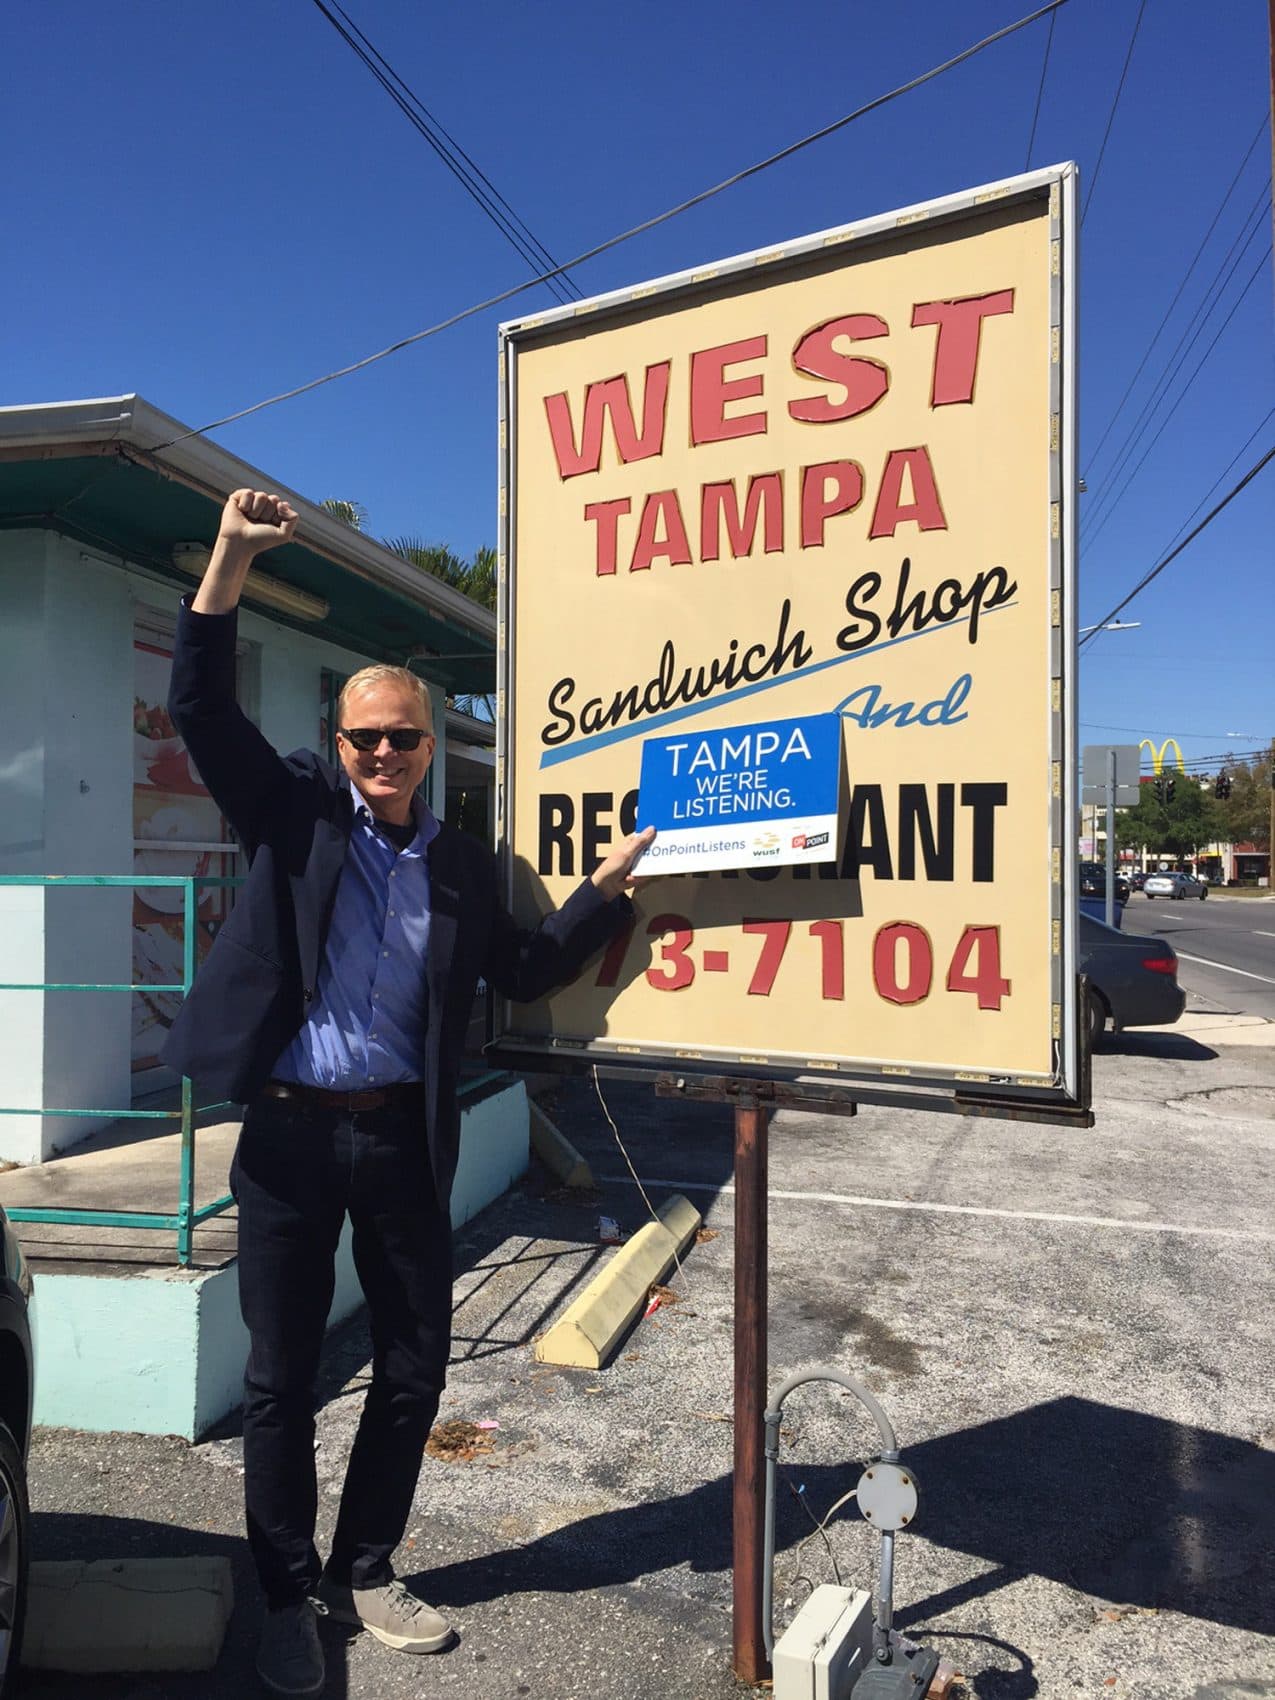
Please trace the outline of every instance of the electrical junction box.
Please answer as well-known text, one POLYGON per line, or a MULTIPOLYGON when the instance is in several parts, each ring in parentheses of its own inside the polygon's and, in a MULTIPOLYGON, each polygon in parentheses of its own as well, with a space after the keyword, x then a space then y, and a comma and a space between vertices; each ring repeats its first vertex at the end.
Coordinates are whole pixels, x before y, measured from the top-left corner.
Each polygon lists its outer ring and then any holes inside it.
POLYGON ((772 1660, 774 1700, 849 1700, 853 1685, 870 1663, 874 1616, 870 1594, 828 1584, 815 1588, 774 1649, 772 1660))

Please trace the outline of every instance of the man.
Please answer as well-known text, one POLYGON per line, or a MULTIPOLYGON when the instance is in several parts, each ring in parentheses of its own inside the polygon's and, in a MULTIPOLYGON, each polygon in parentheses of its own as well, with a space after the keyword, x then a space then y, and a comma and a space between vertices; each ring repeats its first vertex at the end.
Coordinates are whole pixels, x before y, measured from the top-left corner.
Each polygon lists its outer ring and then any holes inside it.
POLYGON ((624 888, 653 831, 631 835, 534 932, 517 929, 499 900, 494 859, 480 844, 439 823, 417 793, 435 751, 427 691, 405 668, 369 667, 348 682, 338 707, 340 774, 306 750, 282 759, 236 705, 234 686, 236 609, 251 560, 293 536, 296 512, 276 496, 240 489, 227 500, 208 570, 178 625, 169 709, 202 778, 237 832, 250 863, 247 881, 167 1039, 163 1059, 213 1093, 247 1106, 231 1179, 239 1209, 239 1290, 251 1342, 244 1401, 245 1506, 249 1541, 267 1601, 257 1668, 268 1689, 288 1696, 318 1693, 325 1673, 312 1605, 404 1652, 436 1652, 453 1638, 443 1618, 394 1578, 390 1558, 403 1533, 447 1368, 451 1303, 449 1196, 457 1159, 459 1058, 480 974, 512 997, 535 998, 568 978, 633 915, 624 888), (334 1251, 347 1212, 373 1336, 373 1378, 349 1461, 331 1554, 322 1575, 315 1546, 314 1388, 334 1277, 334 1251))

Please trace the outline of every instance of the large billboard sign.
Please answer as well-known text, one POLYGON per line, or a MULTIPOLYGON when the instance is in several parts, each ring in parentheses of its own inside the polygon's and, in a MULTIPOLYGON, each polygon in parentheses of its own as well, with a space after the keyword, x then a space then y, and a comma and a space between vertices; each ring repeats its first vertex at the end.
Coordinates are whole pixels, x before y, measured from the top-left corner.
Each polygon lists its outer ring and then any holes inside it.
POLYGON ((511 908, 526 923, 563 898, 642 817, 639 778, 664 763, 662 803, 734 850, 696 869, 681 846, 657 838, 641 870, 680 869, 638 891, 638 926, 572 985, 537 1005, 498 1007, 497 1043, 511 1053, 565 1052, 659 1066, 935 1083, 1074 1101, 1078 1087, 1073 877, 1074 171, 1060 166, 502 327, 502 726, 499 829, 511 908), (758 732, 829 715, 841 723, 833 843, 799 846, 772 800, 783 793, 777 742, 757 743, 758 732))

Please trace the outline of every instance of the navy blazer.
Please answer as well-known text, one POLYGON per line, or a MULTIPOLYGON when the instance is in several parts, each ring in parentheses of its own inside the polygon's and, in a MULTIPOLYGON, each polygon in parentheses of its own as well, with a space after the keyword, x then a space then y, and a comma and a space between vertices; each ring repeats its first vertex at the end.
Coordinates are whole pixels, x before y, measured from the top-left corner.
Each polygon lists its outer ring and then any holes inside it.
MULTIPOLYGON (((353 820, 353 803, 348 778, 308 750, 281 757, 240 709, 235 698, 236 614, 204 615, 182 608, 177 630, 168 708, 197 770, 240 840, 249 863, 246 881, 163 1045, 161 1059, 217 1098, 247 1103, 264 1087, 277 1060, 301 1027, 314 992, 353 820)), ((462 1050, 480 975, 513 999, 533 1000, 566 981, 633 916, 627 896, 607 901, 588 879, 535 929, 518 929, 500 899, 494 855, 478 841, 444 824, 428 848, 431 895, 427 1011, 423 1050, 428 1142, 439 1199, 445 1206, 455 1172, 459 1135, 458 1080, 462 1050)))

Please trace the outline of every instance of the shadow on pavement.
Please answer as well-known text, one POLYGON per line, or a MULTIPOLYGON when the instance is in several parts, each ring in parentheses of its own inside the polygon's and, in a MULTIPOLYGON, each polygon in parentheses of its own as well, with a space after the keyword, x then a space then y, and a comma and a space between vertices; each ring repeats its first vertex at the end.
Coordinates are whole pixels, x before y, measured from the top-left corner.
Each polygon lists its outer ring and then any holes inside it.
MULTIPOLYGON (((1242 1440, 1083 1399, 1065 1398, 909 1448, 905 1455, 926 1487, 917 1529, 929 1542, 977 1557, 997 1569, 952 1591, 915 1602, 899 1612, 900 1623, 918 1623, 1032 1573, 1103 1600, 1168 1610, 1244 1630, 1275 1633, 1275 1562, 1265 1520, 1275 1497, 1275 1454, 1242 1440)), ((725 1571, 730 1565, 730 1478, 725 1475, 680 1495, 579 1521, 514 1549, 432 1571, 425 1592, 444 1605, 463 1605, 518 1591, 563 1592, 621 1584, 684 1563, 697 1572, 725 1571)), ((851 1485, 845 1469, 820 1464, 799 1470, 813 1507, 827 1506, 851 1485)), ((809 1534, 810 1523, 782 1497, 777 1509, 778 1547, 785 1551, 809 1534)))
MULTIPOLYGON (((264 1692, 254 1670, 261 1605, 245 1541, 211 1531, 139 1518, 40 1512, 32 1512, 32 1550, 35 1560, 226 1556, 231 1561, 235 1602, 217 1665, 204 1672, 157 1671, 116 1675, 24 1670, 19 1692, 23 1700, 140 1700, 226 1700, 227 1695, 256 1695, 264 1692)), ((321 1628, 328 1667, 324 1700, 345 1700, 349 1692, 346 1633, 321 1628)))
MULTIPOLYGON (((1216 1624, 1266 1634, 1275 1633, 1275 1563, 1265 1521, 1275 1497, 1275 1454, 1243 1440, 1083 1399, 1063 1398, 907 1449, 906 1456, 926 1486, 918 1530, 928 1542, 976 1557, 994 1568, 956 1587, 898 1606, 897 1621, 911 1628, 1035 1574, 1101 1600, 1180 1613, 1216 1624)), ((730 1477, 720 1476, 685 1493, 582 1520, 518 1547, 422 1573, 420 1591, 444 1609, 497 1600, 516 1592, 568 1594, 629 1583, 684 1563, 698 1573, 726 1573, 730 1564, 730 1477)), ((150 1679, 95 1677, 94 1700, 202 1700, 255 1685, 256 1592, 243 1542, 224 1535, 145 1519, 41 1513, 33 1514, 33 1549, 39 1558, 225 1554, 232 1560, 238 1606, 215 1672, 150 1679)), ((1027 1700, 1038 1691, 1030 1659, 1018 1648, 1002 1647, 1018 1665, 981 1671, 974 1690, 983 1700, 1027 1700)), ((850 1467, 791 1463, 817 1512, 845 1491, 850 1467)), ((32 1672, 24 1690, 35 1700, 70 1700, 84 1694, 84 1678, 32 1672)), ((344 1631, 324 1626, 330 1697, 349 1693, 344 1631)), ((777 1546, 789 1551, 809 1533, 809 1518, 782 1494, 777 1509, 777 1546)))
POLYGON ((1203 1062, 1217 1059, 1219 1052, 1189 1036, 1169 1031, 1138 1029, 1106 1034, 1095 1046, 1096 1054, 1117 1054, 1174 1060, 1203 1062))

